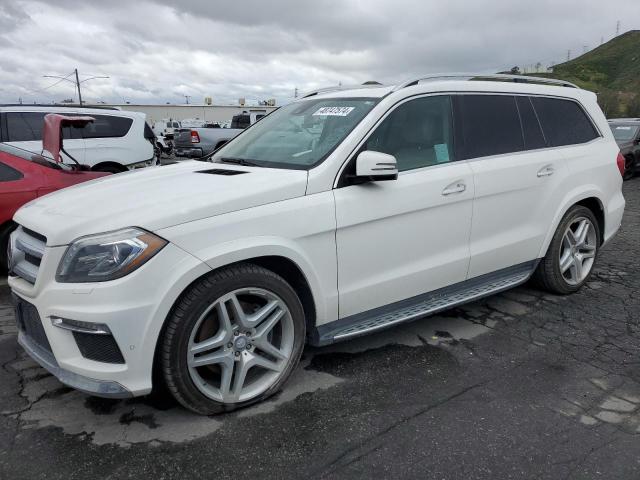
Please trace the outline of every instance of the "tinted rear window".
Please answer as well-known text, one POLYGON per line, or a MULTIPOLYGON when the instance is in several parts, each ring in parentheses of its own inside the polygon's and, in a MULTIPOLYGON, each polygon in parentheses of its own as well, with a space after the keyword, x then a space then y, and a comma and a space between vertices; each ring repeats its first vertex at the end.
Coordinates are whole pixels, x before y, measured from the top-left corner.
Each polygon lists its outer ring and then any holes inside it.
POLYGON ((524 142, 515 97, 506 95, 458 95, 456 99, 456 122, 457 142, 461 158, 465 159, 516 152, 524 150, 524 142))
POLYGON ((18 171, 1 162, 0 163, 0 182, 6 182, 19 180, 24 176, 18 171))
POLYGON ((541 124, 546 138, 550 145, 555 146, 560 146, 585 143, 598 137, 599 135, 592 123, 580 105, 573 101, 562 99, 539 97, 532 97, 532 101, 541 124))
POLYGON ((521 119, 525 145, 525 149, 529 150, 548 147, 537 117, 532 105, 529 97, 521 96, 517 96, 516 100, 521 119))
POLYGON ((95 119, 94 122, 88 124, 83 130, 83 136, 85 139, 96 138, 123 137, 127 134, 133 122, 132 118, 104 115, 89 115, 95 119))

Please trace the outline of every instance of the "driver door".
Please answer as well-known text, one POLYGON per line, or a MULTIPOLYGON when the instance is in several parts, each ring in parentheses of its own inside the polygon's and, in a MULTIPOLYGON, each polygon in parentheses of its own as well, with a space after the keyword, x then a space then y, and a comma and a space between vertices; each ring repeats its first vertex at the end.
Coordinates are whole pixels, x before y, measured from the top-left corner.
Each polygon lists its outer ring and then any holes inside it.
POLYGON ((441 95, 410 99, 399 105, 386 116, 359 150, 372 150, 394 155, 400 172, 396 180, 343 186, 334 190, 337 221, 336 237, 338 266, 339 314, 342 318, 396 302, 466 280, 469 263, 469 245, 474 187, 471 169, 466 162, 454 161, 451 100, 449 96, 441 95))

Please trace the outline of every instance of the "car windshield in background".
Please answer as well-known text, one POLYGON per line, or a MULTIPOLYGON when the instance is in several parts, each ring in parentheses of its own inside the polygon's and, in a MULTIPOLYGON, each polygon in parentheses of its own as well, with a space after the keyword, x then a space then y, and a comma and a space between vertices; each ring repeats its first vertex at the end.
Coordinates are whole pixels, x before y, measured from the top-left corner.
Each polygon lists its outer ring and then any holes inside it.
POLYGON ((336 98, 332 99, 316 99, 296 102, 281 108, 262 119, 226 145, 212 157, 212 161, 241 163, 267 167, 301 169, 308 169, 323 161, 377 103, 377 99, 365 98, 336 98))
POLYGON ((610 125, 615 138, 618 142, 630 141, 637 138, 637 134, 640 127, 636 125, 610 125))

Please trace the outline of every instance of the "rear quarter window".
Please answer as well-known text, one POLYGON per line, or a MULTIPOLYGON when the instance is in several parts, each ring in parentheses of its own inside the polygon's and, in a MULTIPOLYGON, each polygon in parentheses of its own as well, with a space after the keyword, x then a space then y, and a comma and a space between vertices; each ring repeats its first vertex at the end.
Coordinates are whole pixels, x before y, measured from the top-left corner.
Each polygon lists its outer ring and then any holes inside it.
POLYGON ((16 170, 2 162, 0 162, 0 182, 7 182, 19 180, 23 178, 22 173, 16 170))
POLYGON ((580 144, 588 142, 600 136, 598 132, 582 107, 574 101, 565 99, 538 97, 532 97, 532 102, 543 129, 544 135, 551 146, 560 146, 580 144))

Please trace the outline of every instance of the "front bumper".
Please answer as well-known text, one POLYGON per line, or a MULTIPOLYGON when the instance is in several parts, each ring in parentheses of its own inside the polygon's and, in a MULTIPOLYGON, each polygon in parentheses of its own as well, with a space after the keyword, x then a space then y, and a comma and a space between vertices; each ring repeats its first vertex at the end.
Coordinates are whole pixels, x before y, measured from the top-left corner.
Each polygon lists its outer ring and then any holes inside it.
POLYGON ((149 394, 152 388, 152 372, 156 345, 164 322, 173 304, 185 288, 196 279, 211 270, 204 263, 169 242, 162 251, 139 269, 127 276, 113 281, 97 283, 67 284, 55 282, 55 272, 66 247, 46 247, 34 285, 21 278, 9 276, 9 284, 13 293, 36 309, 50 348, 49 352, 23 332, 19 336, 19 343, 37 362, 67 385, 97 396, 119 398, 149 394), (52 316, 90 323, 107 325, 124 359, 123 363, 108 363, 87 358, 70 330, 53 324, 52 316))
POLYGON ((31 357, 44 368, 61 382, 66 385, 89 394, 101 397, 110 398, 126 398, 133 397, 133 393, 116 381, 98 380, 80 375, 60 367, 51 353, 47 351, 23 333, 19 332, 18 342, 31 357))

